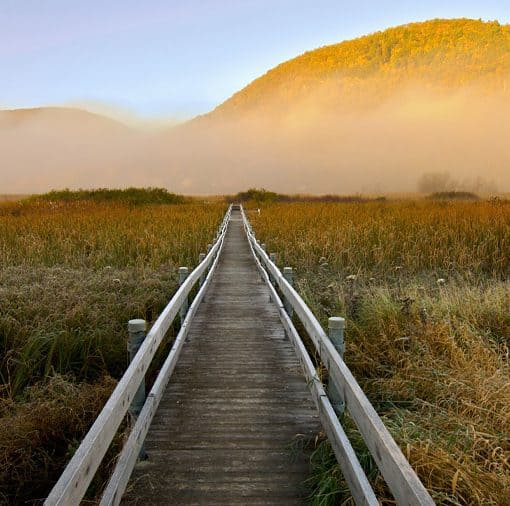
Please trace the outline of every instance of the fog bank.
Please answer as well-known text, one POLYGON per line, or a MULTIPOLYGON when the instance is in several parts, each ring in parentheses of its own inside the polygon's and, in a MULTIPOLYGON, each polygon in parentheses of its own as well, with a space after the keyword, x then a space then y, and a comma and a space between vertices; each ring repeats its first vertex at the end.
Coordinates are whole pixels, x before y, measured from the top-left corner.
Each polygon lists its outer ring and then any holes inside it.
POLYGON ((510 152, 508 148, 510 104, 509 95, 490 93, 472 88, 448 92, 431 91, 417 83, 397 91, 377 105, 351 105, 328 100, 322 88, 284 109, 273 103, 261 109, 229 114, 213 113, 176 127, 155 131, 125 126, 111 120, 79 111, 47 109, 33 115, 0 112, 0 193, 29 193, 64 187, 77 188, 140 186, 163 186, 174 192, 191 194, 231 193, 251 187, 265 187, 279 192, 336 193, 368 192, 373 193, 414 191, 422 173, 447 171, 457 180, 474 180, 479 177, 493 181, 500 191, 510 191, 510 152))

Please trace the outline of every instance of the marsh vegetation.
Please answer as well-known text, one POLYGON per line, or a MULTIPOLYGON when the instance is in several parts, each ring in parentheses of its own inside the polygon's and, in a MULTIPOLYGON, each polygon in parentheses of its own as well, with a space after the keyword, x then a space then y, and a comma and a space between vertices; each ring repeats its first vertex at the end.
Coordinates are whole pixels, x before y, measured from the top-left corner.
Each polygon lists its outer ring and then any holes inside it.
MULTIPOLYGON (((268 251, 277 251, 279 266, 288 265, 295 267, 297 289, 325 326, 329 316, 345 316, 347 320, 345 360, 423 482, 438 504, 458 505, 477 504, 507 504, 510 496, 510 204, 504 201, 478 202, 426 201, 417 201, 329 204, 311 203, 269 204, 250 216, 259 239, 267 244, 268 251)), ((328 445, 325 441, 317 449, 313 457, 312 502, 319 505, 349 503, 349 494, 328 445)), ((346 415, 344 422, 379 493, 392 503, 351 419, 346 415)))
MULTIPOLYGON (((212 238, 225 210, 224 204, 154 204, 134 205, 120 201, 96 201, 71 198, 59 199, 53 194, 47 198, 40 198, 23 203, 4 203, 0 210, 0 502, 15 504, 38 500, 46 495, 100 410, 127 365, 127 320, 138 317, 153 322, 171 297, 178 284, 177 268, 182 265, 193 266, 212 238)), ((148 193, 143 196, 137 194, 137 202, 151 197, 148 193)), ((171 332, 166 341, 167 347, 172 339, 171 332)))

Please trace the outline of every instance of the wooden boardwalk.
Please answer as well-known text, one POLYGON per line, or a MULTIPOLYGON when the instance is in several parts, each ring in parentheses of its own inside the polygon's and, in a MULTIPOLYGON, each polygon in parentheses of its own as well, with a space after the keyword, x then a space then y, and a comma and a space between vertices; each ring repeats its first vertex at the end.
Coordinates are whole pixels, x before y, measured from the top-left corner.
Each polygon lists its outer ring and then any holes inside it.
POLYGON ((63 506, 80 504, 128 410, 134 409, 136 395, 160 344, 179 312, 184 312, 194 287, 201 286, 118 457, 115 468, 101 498, 100 506, 118 506, 120 499, 125 504, 176 504, 241 505, 299 504, 305 501, 304 481, 308 475, 307 458, 293 448, 315 436, 322 425, 356 505, 375 506, 380 504, 339 420, 345 408, 355 423, 397 504, 404 506, 433 506, 434 502, 343 360, 345 319, 330 316, 327 333, 293 286, 288 271, 281 272, 258 242, 243 211, 231 206, 219 227, 215 242, 193 271, 187 276, 145 336, 143 320, 129 320, 130 342, 143 341, 124 374, 44 502, 45 506, 63 506), (322 364, 328 371, 328 390, 318 377, 315 365, 289 315, 290 311, 299 319, 322 364), (150 460, 138 464, 132 474, 144 439, 150 460), (270 281, 277 284, 281 297, 270 281))
POLYGON ((233 210, 222 253, 212 281, 194 318, 179 360, 162 399, 146 438, 146 449, 150 459, 136 465, 122 504, 237 504, 242 505, 303 504, 306 493, 303 484, 308 475, 308 462, 303 454, 292 449, 296 440, 314 437, 321 429, 317 412, 293 347, 286 337, 276 306, 269 300, 269 289, 261 279, 250 250, 239 211, 233 210))

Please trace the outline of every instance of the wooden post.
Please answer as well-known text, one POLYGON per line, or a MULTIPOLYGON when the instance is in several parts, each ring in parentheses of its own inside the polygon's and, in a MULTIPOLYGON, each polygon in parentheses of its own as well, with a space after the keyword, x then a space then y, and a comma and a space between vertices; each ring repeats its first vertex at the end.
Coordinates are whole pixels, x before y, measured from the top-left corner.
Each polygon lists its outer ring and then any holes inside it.
MULTIPOLYGON (((199 283, 200 288, 203 284, 205 280, 206 275, 206 271, 204 269, 204 271, 200 277, 199 282, 199 283)), ((204 253, 200 253, 199 256, 199 264, 202 263, 205 258, 205 254, 204 253)))
MULTIPOLYGON (((259 244, 263 251, 265 252, 266 250, 266 244, 264 243, 260 243, 260 241, 259 240, 259 244)), ((263 283, 264 281, 264 275, 261 270, 260 274, 260 278, 263 283)), ((262 254, 259 254, 257 255, 261 262, 262 262, 262 254)), ((258 253, 257 250, 256 253, 258 253)), ((270 297, 269 300, 271 300, 270 297)))
MULTIPOLYGON (((270 253, 269 257, 272 263, 273 262, 276 266, 276 253, 272 252, 273 253, 270 253)), ((275 285, 275 280, 271 273, 269 271, 269 278, 274 287, 275 285)))
MULTIPOLYGON (((146 336, 147 322, 143 319, 133 319, 128 321, 128 330, 129 336, 128 345, 129 361, 132 362, 146 336)), ((142 409, 145 402, 145 379, 143 377, 128 410, 132 427, 133 427, 142 409)), ((142 445, 139 456, 140 459, 146 459, 147 457, 144 445, 142 445)))
MULTIPOLYGON (((188 310, 188 299, 187 296, 181 307, 180 311, 180 315, 181 327, 183 323, 188 310)), ((180 267, 179 270, 179 285, 182 285, 188 276, 188 268, 186 267, 180 267)))
MULTIPOLYGON (((330 317, 328 320, 328 336, 335 348, 343 359, 345 347, 344 335, 345 323, 345 319, 341 317, 330 317)), ((338 417, 342 416, 345 409, 345 405, 343 397, 330 377, 328 380, 328 394, 332 405, 338 417)))
MULTIPOLYGON (((212 244, 208 244, 207 247, 207 254, 211 251, 212 247, 212 244)), ((207 271, 208 273, 211 265, 211 263, 210 263, 206 270, 206 273, 204 274, 207 274, 207 271)))
MULTIPOLYGON (((292 267, 284 267, 283 272, 283 276, 290 285, 293 286, 293 271, 292 267)), ((287 298, 284 297, 284 307, 286 311, 290 318, 292 318, 293 314, 293 310, 292 305, 288 302, 287 298)))

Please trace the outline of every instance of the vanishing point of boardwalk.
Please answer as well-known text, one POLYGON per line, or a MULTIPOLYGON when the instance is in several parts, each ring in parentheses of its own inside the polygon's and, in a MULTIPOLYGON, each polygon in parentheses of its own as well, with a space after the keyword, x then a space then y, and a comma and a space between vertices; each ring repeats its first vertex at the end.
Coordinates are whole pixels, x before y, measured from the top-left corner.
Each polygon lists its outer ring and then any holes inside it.
POLYGON ((240 212, 233 210, 222 253, 211 283, 193 321, 184 347, 171 380, 167 387, 146 439, 146 450, 150 459, 137 465, 124 498, 124 504, 244 504, 302 504, 306 493, 303 484, 308 474, 308 463, 304 454, 292 450, 295 439, 314 437, 320 430, 319 418, 293 347, 287 338, 276 308, 269 298, 269 289, 261 279, 249 247, 240 212))

